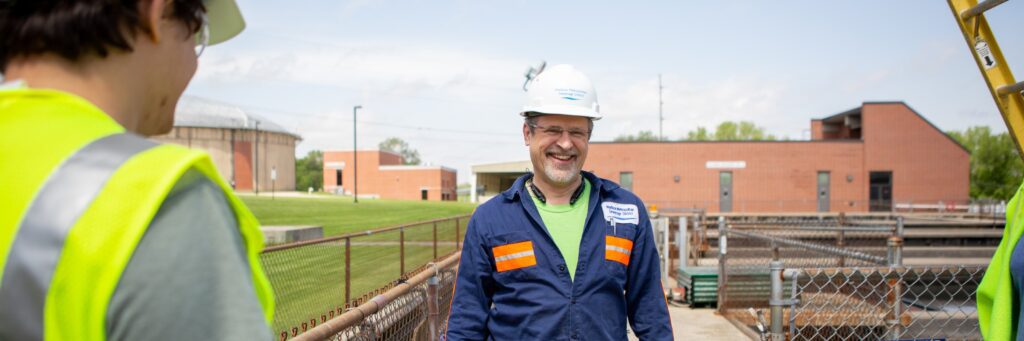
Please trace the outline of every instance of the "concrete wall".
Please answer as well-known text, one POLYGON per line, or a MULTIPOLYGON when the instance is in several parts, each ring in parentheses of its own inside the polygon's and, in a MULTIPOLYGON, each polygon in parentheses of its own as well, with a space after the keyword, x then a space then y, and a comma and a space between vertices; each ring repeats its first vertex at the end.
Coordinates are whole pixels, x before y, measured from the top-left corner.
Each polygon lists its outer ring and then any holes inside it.
POLYGON ((295 146, 297 139, 291 135, 262 131, 259 135, 258 147, 255 142, 257 136, 253 130, 188 127, 174 127, 171 132, 165 135, 153 137, 155 141, 177 144, 191 148, 202 149, 208 153, 221 176, 228 182, 235 180, 236 189, 246 191, 253 189, 254 183, 250 183, 259 172, 259 190, 264 191, 271 191, 271 169, 276 166, 277 178, 273 187, 281 191, 295 190, 295 146), (240 165, 248 164, 236 158, 242 152, 249 154, 249 160, 253 163, 258 162, 255 169, 250 170, 238 169, 240 165), (249 145, 250 151, 241 151, 236 148, 249 145))

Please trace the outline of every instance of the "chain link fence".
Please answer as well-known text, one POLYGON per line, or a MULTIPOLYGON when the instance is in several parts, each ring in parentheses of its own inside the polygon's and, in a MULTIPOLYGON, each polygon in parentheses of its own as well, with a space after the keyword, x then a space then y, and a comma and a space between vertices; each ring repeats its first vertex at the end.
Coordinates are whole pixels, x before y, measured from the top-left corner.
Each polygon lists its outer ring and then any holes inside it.
POLYGON ((903 218, 886 216, 848 218, 841 214, 827 217, 750 217, 731 219, 719 217, 719 286, 718 307, 721 313, 753 338, 776 340, 948 339, 953 340, 980 339, 974 300, 976 288, 984 273, 984 267, 949 266, 907 267, 902 266, 903 218))
POLYGON ((347 311, 393 288, 407 279, 413 274, 421 272, 426 264, 438 260, 459 250, 464 226, 470 216, 465 215, 312 240, 268 247, 261 255, 261 262, 273 288, 276 299, 273 327, 278 340, 287 340, 341 315, 347 311))
POLYGON ((936 267, 878 267, 862 268, 798 269, 790 273, 793 283, 790 292, 790 309, 785 312, 790 340, 862 340, 867 339, 910 340, 981 340, 977 319, 975 293, 985 271, 985 267, 940 266, 936 267))
POLYGON ((295 337, 294 341, 317 340, 336 340, 340 341, 359 340, 405 340, 428 341, 438 340, 445 330, 455 283, 460 254, 455 253, 438 262, 429 264, 416 274, 405 281, 334 318, 327 321, 295 337))

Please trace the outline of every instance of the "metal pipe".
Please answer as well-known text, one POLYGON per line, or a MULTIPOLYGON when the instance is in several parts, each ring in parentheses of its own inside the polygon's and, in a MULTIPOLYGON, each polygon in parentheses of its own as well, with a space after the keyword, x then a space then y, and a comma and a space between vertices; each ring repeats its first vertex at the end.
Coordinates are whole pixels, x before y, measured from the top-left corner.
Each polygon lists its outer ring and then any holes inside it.
POLYGON ((726 294, 725 290, 727 275, 725 268, 727 260, 727 235, 729 232, 726 226, 724 217, 719 215, 718 224, 719 243, 718 247, 719 251, 718 264, 718 285, 717 306, 720 313, 725 313, 725 307, 722 303, 726 301, 726 294))
POLYGON ((988 0, 977 4, 974 6, 962 12, 960 16, 962 20, 967 20, 979 15, 1001 4, 1006 2, 1008 0, 988 0))
POLYGON ((439 322, 438 291, 439 281, 436 274, 428 279, 426 292, 428 311, 429 340, 433 341, 437 341, 439 337, 439 322))
POLYGON ((1020 93, 1024 92, 1024 81, 1015 84, 1004 86, 997 88, 997 93, 1004 96, 1013 93, 1020 93))
POLYGON ((689 255, 688 221, 687 217, 683 216, 678 218, 678 224, 677 243, 679 251, 679 262, 678 271, 682 272, 684 268, 688 265, 689 255))
POLYGON ((780 341, 784 339, 783 328, 783 302, 782 298, 783 276, 783 262, 777 259, 770 262, 770 280, 771 288, 769 306, 770 304, 770 340, 778 340, 780 341))
POLYGON ((284 244, 268 247, 263 250, 263 253, 266 253, 285 250, 308 245, 342 240, 348 238, 353 238, 397 230, 403 228, 408 228, 418 225, 455 220, 457 225, 460 218, 469 217, 469 215, 462 215, 460 216, 442 218, 420 222, 399 225, 360 232, 334 236, 286 244, 284 244))
POLYGON ((903 237, 894 236, 887 239, 887 261, 888 265, 892 267, 897 266, 902 266, 902 253, 903 237))
POLYGON ((663 286, 668 283, 668 279, 670 275, 670 236, 669 222, 667 217, 662 217, 658 218, 660 227, 663 234, 662 242, 664 254, 662 256, 662 266, 663 276, 662 280, 663 286))
POLYGON ((403 277, 405 273, 405 237, 404 228, 399 230, 400 240, 400 271, 399 278, 403 277))
POLYGON ((350 278, 351 260, 351 239, 346 237, 345 242, 345 273, 344 271, 345 288, 344 297, 346 306, 350 301, 350 286, 351 282, 350 278))
POLYGON ((798 247, 827 254, 843 256, 881 264, 886 264, 886 258, 871 255, 862 252, 838 249, 834 247, 776 237, 753 232, 734 230, 729 230, 730 233, 746 237, 758 239, 790 246, 798 247))
POLYGON ((362 108, 360 104, 353 107, 353 172, 354 178, 353 185, 354 189, 353 193, 354 203, 358 203, 358 160, 357 137, 357 126, 356 122, 357 110, 362 108))
MULTIPOLYGON (((421 272, 404 282, 360 305, 322 324, 299 335, 292 339, 296 341, 308 341, 328 339, 361 322, 367 317, 378 312, 393 300, 410 292, 417 286, 424 283, 430 278, 436 275, 434 270, 427 270, 421 272)), ((435 264, 436 268, 445 268, 456 266, 461 254, 456 253, 435 264)))

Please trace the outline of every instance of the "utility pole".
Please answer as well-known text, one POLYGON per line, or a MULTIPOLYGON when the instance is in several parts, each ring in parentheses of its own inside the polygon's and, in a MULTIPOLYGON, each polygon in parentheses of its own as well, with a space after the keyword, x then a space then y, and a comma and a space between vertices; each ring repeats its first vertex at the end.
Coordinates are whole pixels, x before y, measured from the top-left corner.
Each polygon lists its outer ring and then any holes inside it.
POLYGON ((358 158, 356 131, 356 118, 357 110, 362 108, 360 104, 353 107, 353 162, 354 160, 353 171, 354 179, 353 183, 354 189, 353 191, 354 203, 358 203, 358 158))
POLYGON ((663 133, 663 110, 662 92, 663 88, 662 83, 662 78, 661 74, 658 74, 659 106, 659 141, 664 140, 663 133))
POLYGON ((255 176, 255 181, 254 190, 255 194, 259 195, 259 127, 260 121, 255 119, 255 138, 254 136, 255 144, 255 160, 254 164, 255 172, 254 170, 255 176))

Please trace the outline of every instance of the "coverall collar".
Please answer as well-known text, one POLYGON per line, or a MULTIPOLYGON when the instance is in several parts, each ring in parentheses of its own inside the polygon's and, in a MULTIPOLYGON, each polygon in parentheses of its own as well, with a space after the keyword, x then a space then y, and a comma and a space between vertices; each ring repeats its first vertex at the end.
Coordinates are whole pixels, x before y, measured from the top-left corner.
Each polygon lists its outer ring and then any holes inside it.
MULTIPOLYGON (((502 194, 506 200, 512 201, 519 197, 521 198, 529 195, 525 186, 525 182, 533 177, 533 173, 527 173, 516 180, 512 187, 506 190, 502 194)), ((592 173, 584 171, 581 171, 581 175, 591 183, 594 194, 600 191, 609 192, 619 188, 619 186, 612 182, 606 182, 601 179, 592 173)))

